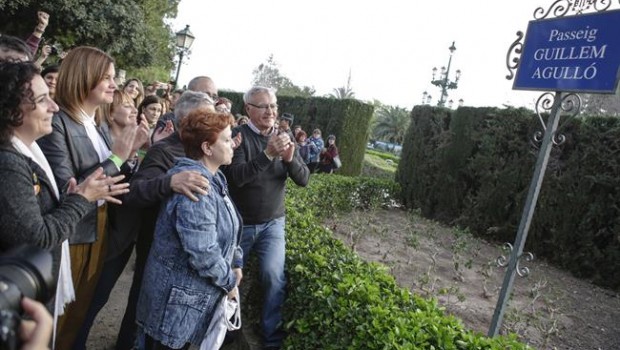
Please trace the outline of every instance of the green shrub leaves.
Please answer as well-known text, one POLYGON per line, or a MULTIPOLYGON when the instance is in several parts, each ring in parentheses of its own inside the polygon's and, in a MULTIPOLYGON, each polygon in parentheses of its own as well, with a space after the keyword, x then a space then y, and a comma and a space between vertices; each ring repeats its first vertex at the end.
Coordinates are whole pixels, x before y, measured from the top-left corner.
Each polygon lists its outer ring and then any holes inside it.
POLYGON ((331 235, 331 231, 320 224, 320 219, 334 213, 356 209, 368 209, 394 205, 400 188, 391 181, 366 178, 351 178, 334 175, 315 175, 308 188, 287 187, 287 271, 289 278, 289 289, 285 309, 285 327, 289 333, 285 345, 287 349, 485 349, 529 349, 525 345, 518 343, 514 337, 500 337, 491 339, 464 329, 460 321, 451 316, 445 316, 435 300, 425 300, 398 286, 392 276, 380 265, 363 261, 331 235))

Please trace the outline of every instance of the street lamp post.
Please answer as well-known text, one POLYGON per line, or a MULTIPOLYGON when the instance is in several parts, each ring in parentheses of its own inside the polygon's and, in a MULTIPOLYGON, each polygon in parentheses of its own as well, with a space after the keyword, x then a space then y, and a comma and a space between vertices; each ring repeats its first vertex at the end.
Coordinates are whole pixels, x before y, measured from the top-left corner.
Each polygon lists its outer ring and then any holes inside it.
MULTIPOLYGON (((435 66, 432 71, 432 78, 431 83, 441 89, 441 93, 440 98, 437 105, 441 107, 445 106, 446 100, 448 96, 448 90, 452 89, 456 89, 461 75, 461 71, 457 70, 455 75, 454 80, 450 80, 449 75, 451 66, 451 62, 453 53, 456 49, 454 41, 449 48, 450 52, 449 63, 448 61, 447 69, 445 66, 441 67, 440 75, 436 78, 437 73, 437 69, 435 66)), ((450 109, 454 101, 450 100, 449 105, 450 109)), ((463 99, 459 100, 460 105, 462 105, 463 99)))
POLYGON ((427 91, 424 91, 422 95, 422 104, 429 105, 431 103, 432 97, 427 91))
POLYGON ((184 55, 189 52, 195 38, 195 36, 191 33, 189 29, 189 25, 186 25, 185 29, 182 30, 176 33, 176 46, 178 50, 179 56, 179 60, 177 68, 176 76, 174 82, 175 88, 177 88, 179 75, 182 62, 184 55))

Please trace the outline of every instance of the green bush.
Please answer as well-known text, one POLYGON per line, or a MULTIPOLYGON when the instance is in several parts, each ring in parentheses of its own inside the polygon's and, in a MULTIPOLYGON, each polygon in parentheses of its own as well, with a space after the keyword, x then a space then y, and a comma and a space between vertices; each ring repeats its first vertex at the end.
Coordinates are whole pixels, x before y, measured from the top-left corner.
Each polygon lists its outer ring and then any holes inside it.
MULTIPOLYGON (((414 108, 396 179, 401 184, 403 202, 410 208, 419 208, 424 216, 444 222, 469 228, 472 232, 492 240, 513 242, 518 228, 540 145, 532 140, 532 136, 540 127, 537 117, 530 111, 524 109, 460 108, 455 112, 425 106, 414 108)), ((609 117, 582 117, 568 122, 562 132, 568 138, 565 143, 553 148, 525 248, 581 277, 591 278, 595 283, 616 289, 620 287, 620 160, 617 156, 620 151, 620 119, 609 117)))
POLYGON ((520 344, 514 336, 489 338, 464 329, 462 323, 454 317, 445 315, 435 300, 425 300, 398 286, 385 268, 377 264, 364 262, 340 242, 332 236, 331 231, 320 224, 320 219, 335 213, 355 209, 369 209, 392 204, 399 191, 398 186, 392 181, 364 178, 352 178, 335 175, 318 175, 313 177, 308 188, 289 186, 287 194, 287 259, 286 264, 289 281, 288 297, 285 306, 285 327, 289 334, 285 343, 285 349, 505 349, 529 349, 526 345, 520 344))
MULTIPOLYGON (((337 171, 343 175, 356 176, 360 174, 368 137, 367 130, 374 111, 374 106, 352 99, 338 99, 318 97, 307 98, 303 97, 278 96, 279 113, 292 113, 295 117, 294 124, 299 125, 310 135, 315 128, 319 128, 325 141, 329 134, 334 134, 336 138, 336 144, 339 150, 342 167, 337 171)), ((221 91, 219 95, 229 98, 233 103, 232 114, 245 114, 242 93, 226 91, 221 91)))
POLYGON ((373 154, 367 152, 364 157, 364 161, 361 176, 383 179, 392 180, 394 179, 396 168, 396 164, 389 159, 385 159, 377 156, 373 154))
POLYGON ((429 106, 416 106, 412 112, 412 119, 403 144, 403 150, 396 174, 396 178, 402 189, 401 199, 407 207, 421 208, 422 214, 427 217, 435 217, 435 212, 438 200, 435 193, 439 178, 440 170, 439 158, 436 154, 437 150, 444 147, 449 121, 451 117, 450 110, 433 108, 429 106))
POLYGON ((400 157, 395 155, 392 153, 375 150, 371 149, 367 149, 365 153, 370 154, 379 157, 386 160, 390 160, 394 162, 394 164, 398 164, 400 160, 400 157))

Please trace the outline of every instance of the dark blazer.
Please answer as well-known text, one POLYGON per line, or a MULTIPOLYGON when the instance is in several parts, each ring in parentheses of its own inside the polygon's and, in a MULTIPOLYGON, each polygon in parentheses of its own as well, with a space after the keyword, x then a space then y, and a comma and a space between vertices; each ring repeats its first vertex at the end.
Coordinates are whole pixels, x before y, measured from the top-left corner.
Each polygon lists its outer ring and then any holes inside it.
POLYGON ((147 253, 153 237, 155 226, 161 203, 174 193, 171 187, 171 182, 172 174, 166 173, 174 166, 175 160, 179 157, 185 157, 185 152, 179 136, 178 132, 175 133, 164 139, 157 142, 150 147, 138 170, 133 176, 130 182, 130 192, 126 194, 123 200, 123 204, 136 208, 136 216, 133 218, 140 221, 138 237, 138 245, 144 246, 147 253))
POLYGON ((61 251, 61 243, 72 235, 78 222, 90 211, 90 203, 81 195, 71 194, 64 197, 62 203, 57 200, 52 188, 51 184, 42 168, 29 158, 18 152, 10 146, 0 147, 0 204, 0 251, 4 251, 21 244, 31 244, 51 251, 53 256, 53 269, 54 277, 58 275, 61 251))
POLYGON ((125 197, 124 202, 136 207, 147 208, 155 207, 155 212, 159 212, 159 205, 168 197, 174 193, 170 185, 172 174, 167 173, 174 165, 176 159, 180 157, 185 157, 185 152, 178 131, 152 145, 148 151, 138 170, 131 180, 130 191, 125 197))
MULTIPOLYGON (((48 160, 53 171, 60 191, 64 193, 69 180, 73 177, 80 183, 97 168, 102 167, 106 175, 114 176, 119 174, 119 170, 109 158, 100 163, 99 157, 86 132, 84 125, 76 122, 70 118, 66 112, 60 111, 54 115, 52 123, 53 132, 37 141, 48 160)), ((71 244, 94 243, 97 238, 97 210, 96 203, 92 203, 88 214, 79 224, 73 235, 69 239, 71 244)), ((109 149, 111 147, 111 140, 106 127, 96 127, 109 149)), ((130 172, 129 167, 124 166, 121 170, 125 173, 130 172)))

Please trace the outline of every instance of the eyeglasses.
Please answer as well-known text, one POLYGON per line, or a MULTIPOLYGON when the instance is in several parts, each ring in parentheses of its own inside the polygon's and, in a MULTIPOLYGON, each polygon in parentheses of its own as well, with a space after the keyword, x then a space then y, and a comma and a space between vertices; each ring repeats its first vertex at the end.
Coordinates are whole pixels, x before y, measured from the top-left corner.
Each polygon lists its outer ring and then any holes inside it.
POLYGON ((274 103, 274 104, 257 105, 252 103, 246 103, 249 105, 259 109, 264 109, 265 111, 269 108, 271 108, 271 110, 276 110, 278 109, 278 105, 274 103))

